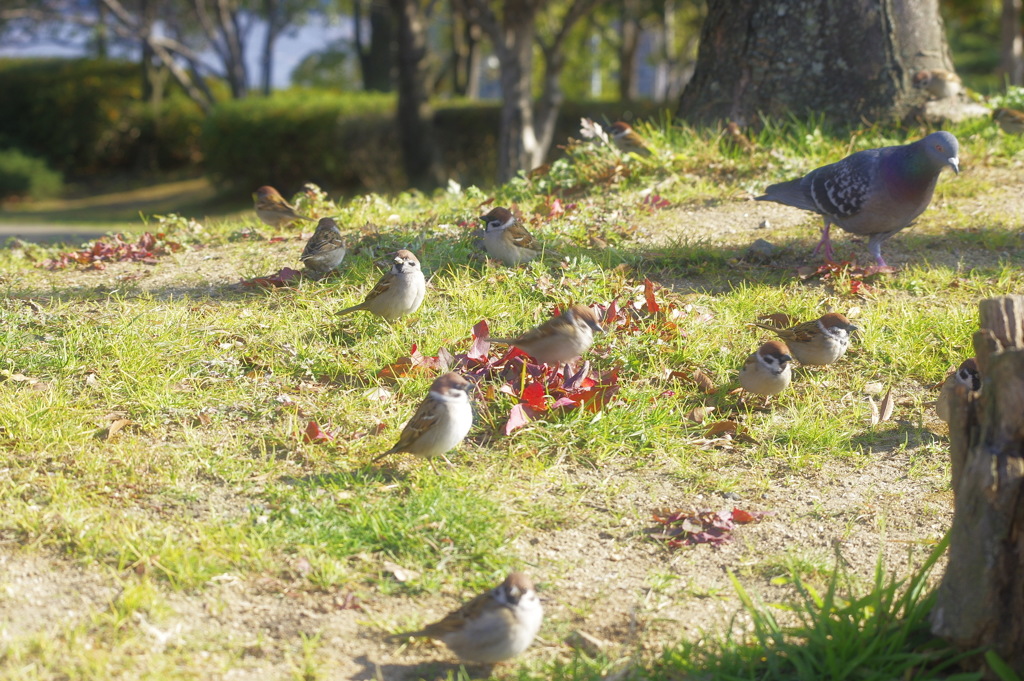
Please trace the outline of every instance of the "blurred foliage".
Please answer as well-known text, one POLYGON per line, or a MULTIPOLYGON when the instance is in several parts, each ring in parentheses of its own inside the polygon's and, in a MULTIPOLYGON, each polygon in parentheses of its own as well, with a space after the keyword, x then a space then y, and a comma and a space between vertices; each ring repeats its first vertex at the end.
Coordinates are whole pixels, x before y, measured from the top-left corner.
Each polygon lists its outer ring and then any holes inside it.
MULTIPOLYGON (((392 95, 293 90, 267 98, 227 101, 216 107, 203 128, 202 144, 206 170, 217 185, 229 190, 248 193, 265 184, 272 184, 287 195, 308 181, 335 190, 360 191, 392 191, 406 188, 394 120, 395 100, 392 95)), ((435 125, 445 174, 463 184, 490 185, 496 176, 496 137, 500 115, 500 104, 454 101, 435 107, 435 125)), ((555 136, 556 145, 565 143, 569 136, 578 137, 580 117, 585 116, 605 121, 653 116, 656 110, 652 104, 633 103, 626 109, 614 102, 569 102, 563 105, 555 136)))
POLYGON ((49 168, 44 160, 29 156, 15 149, 0 150, 0 200, 12 197, 28 197, 36 199, 53 197, 59 194, 63 186, 61 174, 49 168))
POLYGON ((114 171, 169 170, 199 161, 199 139, 202 117, 196 106, 173 88, 157 107, 141 100, 141 74, 139 65, 127 62, 89 59, 45 59, 41 60, 0 60, 0 143, 45 159, 52 166, 73 177, 114 171))
POLYGON ((1003 89, 1003 83, 997 74, 999 64, 1001 0, 940 0, 940 10, 945 23, 946 31, 956 70, 968 88, 984 94, 989 94, 1003 89))

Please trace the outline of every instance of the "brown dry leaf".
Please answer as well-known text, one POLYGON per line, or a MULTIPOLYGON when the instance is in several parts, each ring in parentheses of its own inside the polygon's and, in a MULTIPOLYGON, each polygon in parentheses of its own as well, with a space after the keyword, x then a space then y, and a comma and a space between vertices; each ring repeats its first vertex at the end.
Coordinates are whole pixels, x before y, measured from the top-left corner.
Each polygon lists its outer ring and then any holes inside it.
POLYGON ((895 402, 894 398, 892 396, 892 391, 890 386, 880 404, 879 411, 880 411, 879 418, 879 422, 886 422, 891 418, 893 413, 895 402))
POLYGON ((797 324, 797 319, 785 313, 774 313, 759 317, 758 320, 779 329, 787 329, 797 324))
POLYGON ((390 561, 384 561, 383 566, 384 570, 392 575, 397 582, 404 583, 413 580, 419 577, 419 573, 413 570, 401 567, 397 564, 390 561))
POLYGON ((128 419, 121 418, 113 421, 109 426, 104 436, 104 440, 110 440, 126 427, 134 423, 128 419))
POLYGON ((868 397, 868 402, 871 409, 870 424, 872 427, 878 424, 880 419, 880 415, 878 407, 875 402, 871 397, 868 397))
POLYGON ((691 375, 691 379, 705 394, 711 394, 715 392, 716 388, 713 380, 704 372, 698 368, 693 371, 691 375))
POLYGON ((726 420, 717 422, 711 425, 705 433, 705 438, 711 438, 726 434, 733 434, 737 433, 739 429, 739 425, 737 422, 730 420, 726 420))
POLYGON ((690 421, 700 425, 716 408, 709 406, 699 406, 691 410, 686 414, 686 418, 690 421))

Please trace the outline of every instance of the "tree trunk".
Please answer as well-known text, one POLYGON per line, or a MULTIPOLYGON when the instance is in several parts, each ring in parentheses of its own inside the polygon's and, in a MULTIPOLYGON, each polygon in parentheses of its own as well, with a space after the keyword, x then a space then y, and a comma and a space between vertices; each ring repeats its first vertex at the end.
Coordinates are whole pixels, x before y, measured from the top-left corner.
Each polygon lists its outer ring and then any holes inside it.
POLYGON ((917 70, 937 68, 954 71, 936 0, 708 0, 708 14, 703 26, 695 73, 680 98, 679 115, 692 123, 712 123, 726 118, 742 125, 757 123, 761 114, 777 119, 819 112, 834 123, 859 126, 865 120, 902 119, 924 100, 922 92, 913 88, 912 79, 917 70))
POLYGON ((368 44, 364 37, 362 26, 362 0, 357 0, 354 4, 354 19, 355 25, 354 40, 365 91, 388 92, 393 90, 393 75, 395 60, 395 38, 391 10, 387 3, 380 0, 369 0, 369 14, 370 34, 368 44))
POLYGON ((269 96, 272 88, 274 53, 274 47, 280 32, 279 19, 278 15, 280 11, 279 0, 263 0, 263 17, 266 22, 266 33, 260 60, 261 64, 261 91, 264 96, 269 96))
POLYGON ((623 0, 621 24, 621 41, 619 45, 619 59, 618 82, 620 99, 627 101, 634 101, 637 97, 637 91, 636 72, 640 30, 638 15, 637 0, 623 0))
POLYGON ((479 24, 478 13, 475 7, 459 0, 455 0, 451 3, 452 19, 452 87, 454 94, 475 100, 479 98, 480 66, 481 62, 479 44, 482 32, 479 24))
POLYGON ((984 300, 980 305, 981 330, 973 337, 982 386, 977 396, 961 388, 951 405, 950 442, 955 508, 951 531, 949 561, 931 617, 932 631, 963 649, 992 649, 1019 674, 1024 673, 1024 483, 1024 296, 1016 295, 984 300))
POLYGON ((1007 85, 1024 86, 1024 39, 1021 28, 1022 10, 1022 0, 1003 0, 1002 4, 1001 25, 1001 53, 999 73, 1003 76, 1007 85))
POLYGON ((520 169, 531 170, 539 147, 534 127, 532 98, 533 47, 535 32, 536 7, 527 2, 506 2, 501 48, 497 50, 500 64, 500 84, 503 97, 498 144, 498 181, 502 183, 512 179, 520 169))
POLYGON ((420 9, 418 0, 389 0, 398 26, 398 111, 396 119, 404 167, 409 185, 427 191, 443 184, 443 178, 433 125, 433 112, 428 100, 427 85, 428 79, 426 21, 420 9))

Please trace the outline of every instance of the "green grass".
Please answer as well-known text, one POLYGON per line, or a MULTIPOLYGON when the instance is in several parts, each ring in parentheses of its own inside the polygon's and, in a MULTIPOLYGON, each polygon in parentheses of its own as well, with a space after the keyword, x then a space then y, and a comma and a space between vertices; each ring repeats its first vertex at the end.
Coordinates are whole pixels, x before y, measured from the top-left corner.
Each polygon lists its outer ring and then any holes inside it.
MULTIPOLYGON (((801 280, 793 274, 815 237, 809 224, 781 235, 783 265, 750 265, 736 260, 745 244, 641 243, 634 236, 636 224, 662 216, 643 202, 647 190, 682 208, 727 201, 860 148, 914 138, 918 130, 873 130, 839 139, 816 125, 790 124, 761 132, 750 155, 727 145, 718 131, 647 127, 655 159, 629 161, 616 183, 596 182, 615 159, 610 150, 580 150, 540 178, 516 180, 490 196, 471 186, 459 192, 360 197, 340 206, 321 199, 300 207, 337 216, 352 249, 338 277, 265 292, 208 281, 225 270, 250 278, 290 265, 302 244, 287 241, 288 255, 267 240, 274 235, 248 215, 195 227, 176 217, 149 220, 147 229, 167 231, 189 249, 151 266, 112 266, 105 272, 48 272, 32 265, 55 250, 35 247, 0 251, 0 505, 0 536, 29 553, 57 554, 122 583, 121 595, 86 621, 58 627, 60 646, 35 633, 0 647, 0 670, 11 678, 195 678, 239 662, 232 641, 195 637, 152 653, 139 618, 159 626, 176 619, 169 604, 205 596, 220 579, 271 580, 307 594, 354 592, 363 600, 463 596, 494 584, 511 569, 547 572, 557 596, 559 566, 528 564, 521 542, 555 531, 614 526, 644 512, 618 503, 643 477, 668 475, 679 494, 712 496, 729 491, 754 500, 781 479, 811 478, 833 464, 857 468, 881 451, 911 451, 911 477, 949 479, 945 454, 924 424, 931 386, 970 352, 978 299, 1022 289, 1021 241, 1012 220, 991 224, 955 204, 990 190, 984 181, 941 180, 942 216, 926 214, 922 228, 895 237, 911 255, 899 275, 872 278, 873 291, 854 296, 849 279, 801 280), (398 454, 379 467, 369 462, 393 443, 434 376, 428 372, 388 380, 377 373, 416 346, 426 356, 467 351, 473 324, 485 317, 496 336, 528 328, 565 304, 642 300, 644 278, 666 283, 657 300, 675 310, 676 332, 613 332, 599 338, 589 357, 598 371, 619 367, 620 393, 607 409, 550 415, 506 437, 499 432, 516 399, 501 393, 476 403, 475 427, 449 470, 398 454), (737 409, 730 390, 742 359, 769 336, 749 323, 774 310, 809 319, 831 310, 849 313, 862 330, 844 361, 823 371, 798 369, 793 387, 766 410, 737 409), (362 313, 338 320, 332 311, 359 301, 379 275, 373 258, 402 246, 419 253, 432 284, 422 310, 392 325, 362 313), (563 255, 516 270, 487 265, 475 253, 468 227, 488 199, 518 206, 535 233, 563 255), (700 425, 683 416, 701 404, 717 407, 709 421, 738 418, 751 438, 726 449, 706 445, 700 425), (869 383, 880 383, 905 397, 898 420, 870 427, 869 383), (712 378, 717 390, 708 396, 665 372, 699 369, 712 378), (974 255, 979 264, 966 269, 929 255, 936 243, 974 255), (311 419, 336 435, 331 443, 307 444, 301 434, 311 419), (384 561, 418 574, 397 582, 384 561), (568 212, 548 218, 555 195, 568 212), (600 237, 609 248, 591 250, 590 236, 600 237), (130 421, 111 436, 110 425, 130 421)), ((928 646, 921 619, 929 601, 922 572, 904 586, 879 570, 861 596, 817 555, 783 556, 754 556, 750 574, 791 577, 801 629, 782 628, 739 580, 735 585, 756 627, 750 640, 684 641, 657 659, 638 657, 631 673, 637 678, 673 678, 700 673, 712 678, 843 678, 840 667, 818 667, 827 639, 850 643, 858 627, 879 626, 892 641, 868 656, 888 664, 878 678, 901 678, 928 646), (824 589, 802 581, 807 573, 830 580, 824 589)), ((499 672, 500 678, 594 679, 622 665, 615 659, 557 656, 499 672)), ((305 630, 272 654, 298 678, 330 677, 329 646, 305 630)), ((999 165, 1020 152, 1017 141, 976 126, 960 133, 964 157, 999 165)), ((424 617, 415 612, 368 621, 389 631, 424 617)), ((570 622, 548 622, 545 631, 568 631, 570 622)))

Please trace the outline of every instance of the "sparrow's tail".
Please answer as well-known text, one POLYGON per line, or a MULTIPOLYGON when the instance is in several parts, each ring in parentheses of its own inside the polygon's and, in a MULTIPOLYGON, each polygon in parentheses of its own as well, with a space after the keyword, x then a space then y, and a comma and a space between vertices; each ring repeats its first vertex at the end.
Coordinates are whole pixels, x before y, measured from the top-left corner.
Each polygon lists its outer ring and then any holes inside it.
POLYGON ((365 309, 363 308, 364 302, 359 304, 343 309, 336 313, 336 316, 341 316, 360 310, 365 309))

